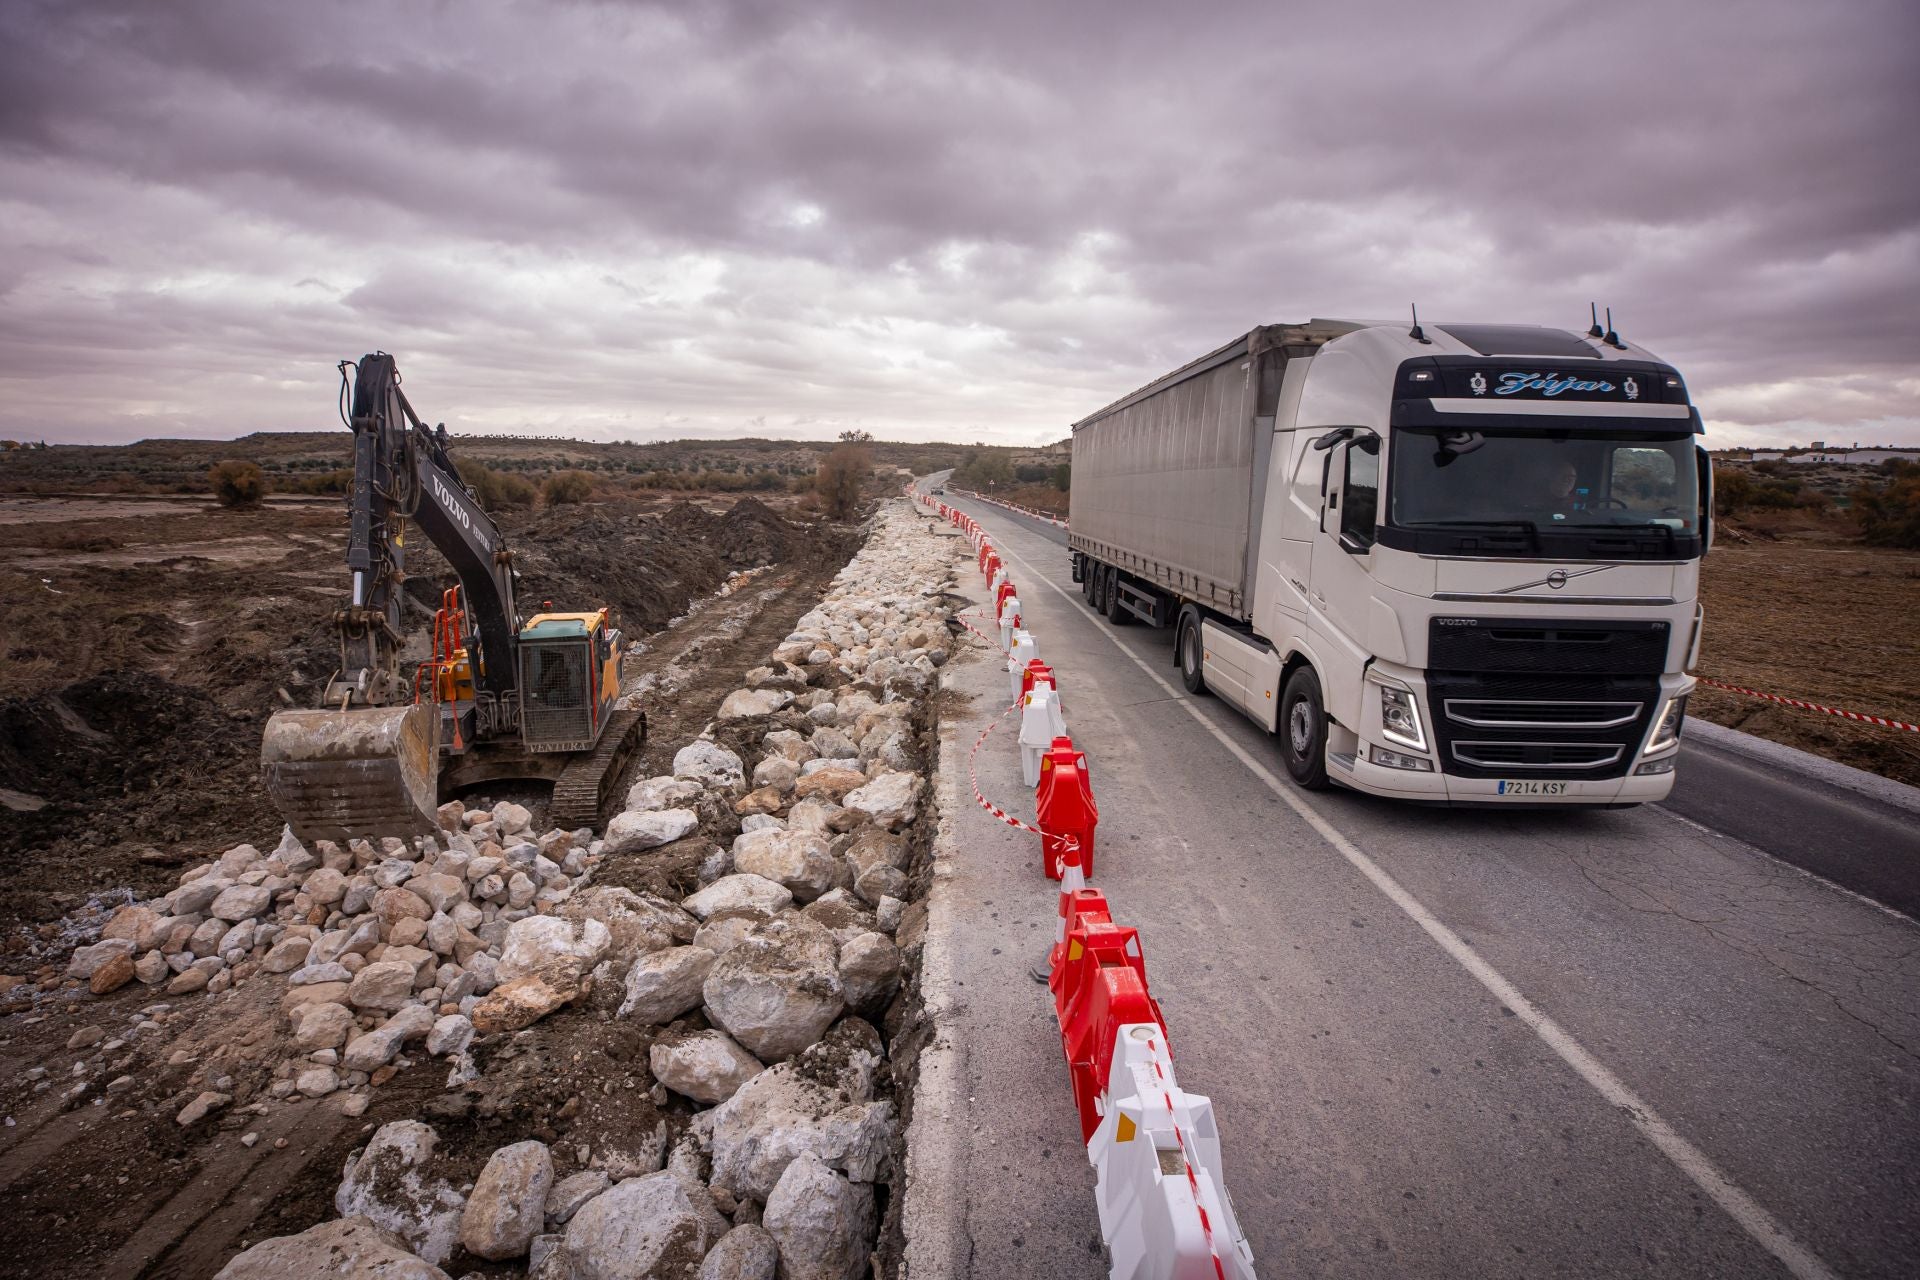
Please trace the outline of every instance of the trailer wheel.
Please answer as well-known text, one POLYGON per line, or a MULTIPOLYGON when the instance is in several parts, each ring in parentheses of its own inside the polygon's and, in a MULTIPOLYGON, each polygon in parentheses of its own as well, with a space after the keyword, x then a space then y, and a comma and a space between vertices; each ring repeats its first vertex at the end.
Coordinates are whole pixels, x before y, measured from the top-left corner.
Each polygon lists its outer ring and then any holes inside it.
POLYGON ((1095 593, 1095 584, 1098 573, 1098 565, 1089 558, 1082 557, 1080 561, 1080 584, 1082 588, 1083 597, 1091 604, 1095 593))
POLYGON ((1104 589, 1106 566, 1096 561, 1090 561, 1086 570, 1086 595, 1090 608, 1096 613, 1104 613, 1104 589))
POLYGON ((1283 690, 1279 729, 1282 756, 1290 775, 1305 790, 1319 790, 1328 787, 1325 759, 1327 736, 1327 721, 1320 682, 1311 667, 1301 666, 1288 679, 1283 690))
POLYGON ((1134 619, 1123 603, 1118 581, 1119 571, 1114 568, 1109 570, 1105 590, 1105 610, 1108 621, 1116 627, 1128 625, 1134 619))
POLYGON ((1189 693, 1204 696, 1207 692, 1203 671, 1203 654, 1200 619, 1198 613, 1190 608, 1182 613, 1177 634, 1177 652, 1183 683, 1189 693))

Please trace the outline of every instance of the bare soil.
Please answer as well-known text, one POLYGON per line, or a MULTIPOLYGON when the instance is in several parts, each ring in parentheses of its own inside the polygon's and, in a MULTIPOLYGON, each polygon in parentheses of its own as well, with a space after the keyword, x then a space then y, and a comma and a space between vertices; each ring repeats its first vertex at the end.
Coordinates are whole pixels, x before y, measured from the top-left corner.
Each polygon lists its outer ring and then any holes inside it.
MULTIPOLYGON (((1701 593, 1706 617, 1698 674, 1766 692, 1920 724, 1920 553, 1862 546, 1817 526, 1752 537, 1743 544, 1722 539, 1703 563, 1701 593)), ((1920 734, 1871 726, 1702 686, 1691 702, 1688 713, 1907 783, 1920 786, 1920 734)))

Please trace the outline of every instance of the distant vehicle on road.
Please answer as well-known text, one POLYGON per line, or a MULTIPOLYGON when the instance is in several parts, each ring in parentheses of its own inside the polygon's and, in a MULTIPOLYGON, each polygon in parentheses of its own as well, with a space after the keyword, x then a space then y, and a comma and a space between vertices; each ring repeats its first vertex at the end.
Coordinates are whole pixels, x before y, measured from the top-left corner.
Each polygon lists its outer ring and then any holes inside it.
POLYGON ((1069 544, 1075 582, 1108 620, 1176 628, 1175 658, 1190 692, 1212 691, 1279 736, 1280 754, 1296 783, 1451 804, 1632 805, 1669 794, 1703 615, 1696 601, 1699 560, 1710 544, 1711 477, 1698 414, 1676 369, 1597 324, 1585 334, 1532 326, 1383 324, 1317 320, 1257 328, 1074 424, 1069 544))
POLYGON ((931 494, 934 496, 944 496, 945 492, 943 487, 931 489, 931 494))

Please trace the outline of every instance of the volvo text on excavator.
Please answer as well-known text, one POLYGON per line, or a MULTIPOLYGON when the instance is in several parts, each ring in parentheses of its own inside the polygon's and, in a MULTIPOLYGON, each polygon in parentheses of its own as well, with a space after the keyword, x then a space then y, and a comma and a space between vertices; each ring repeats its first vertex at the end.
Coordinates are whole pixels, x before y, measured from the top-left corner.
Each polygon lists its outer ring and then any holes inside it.
POLYGON ((620 708, 622 638, 611 612, 543 612, 522 620, 516 611, 514 558, 499 530, 458 477, 444 425, 428 429, 403 394, 393 357, 377 352, 341 365, 344 392, 351 369, 350 425, 355 439, 347 562, 351 577, 351 600, 335 614, 341 658, 318 709, 282 711, 269 718, 261 755, 268 793, 299 838, 336 840, 407 835, 433 830, 437 804, 462 788, 505 779, 552 782, 551 823, 561 827, 596 826, 646 725, 642 710, 620 708), (447 559, 459 584, 443 592, 434 620, 432 657, 404 675, 402 618, 407 538, 417 530, 447 559))

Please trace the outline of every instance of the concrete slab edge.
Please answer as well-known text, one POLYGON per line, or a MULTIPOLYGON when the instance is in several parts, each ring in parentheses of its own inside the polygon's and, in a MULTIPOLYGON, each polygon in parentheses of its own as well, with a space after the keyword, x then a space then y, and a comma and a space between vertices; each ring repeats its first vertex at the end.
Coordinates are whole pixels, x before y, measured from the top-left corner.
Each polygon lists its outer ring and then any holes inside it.
POLYGON ((1839 788, 1860 794, 1906 812, 1920 814, 1920 789, 1807 752, 1754 735, 1696 718, 1688 718, 1685 735, 1696 742, 1789 770, 1839 788))

